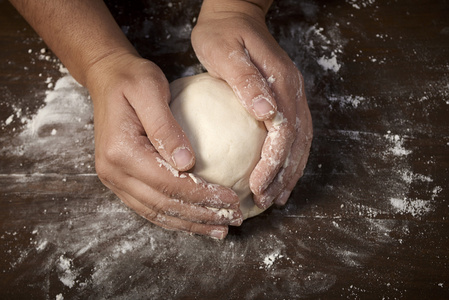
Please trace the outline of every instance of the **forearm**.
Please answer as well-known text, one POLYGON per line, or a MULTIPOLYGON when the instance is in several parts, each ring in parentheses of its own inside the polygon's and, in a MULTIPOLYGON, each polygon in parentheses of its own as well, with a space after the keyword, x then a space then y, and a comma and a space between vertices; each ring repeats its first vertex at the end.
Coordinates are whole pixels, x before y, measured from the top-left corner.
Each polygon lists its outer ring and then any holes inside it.
POLYGON ((136 52, 116 23, 102 0, 49 0, 43 1, 9 0, 66 66, 77 81, 84 85, 87 84, 88 71, 96 63, 110 54, 136 52))

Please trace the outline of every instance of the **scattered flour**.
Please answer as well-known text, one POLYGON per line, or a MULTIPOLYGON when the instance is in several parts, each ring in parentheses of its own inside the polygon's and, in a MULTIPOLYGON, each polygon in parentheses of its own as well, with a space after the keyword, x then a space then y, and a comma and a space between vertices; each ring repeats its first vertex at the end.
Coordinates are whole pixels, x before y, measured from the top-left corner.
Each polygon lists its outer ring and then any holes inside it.
POLYGON ((59 278, 63 284, 70 288, 72 288, 75 284, 76 277, 78 276, 77 272, 74 270, 73 265, 73 260, 69 258, 67 258, 63 255, 61 255, 58 260, 57 264, 59 268, 59 278))
POLYGON ((435 200, 435 199, 442 190, 443 192, 443 188, 440 186, 435 186, 432 191, 431 200, 435 200))
POLYGON ((432 202, 428 200, 421 200, 417 199, 413 200, 405 198, 401 199, 397 198, 390 198, 390 202, 392 206, 396 209, 396 211, 402 214, 409 214, 415 217, 420 217, 432 211, 432 202))
POLYGON ((6 119, 5 124, 6 125, 10 125, 12 123, 14 116, 14 114, 10 116, 6 119))
MULTIPOLYGON (((11 126, 17 118, 17 123, 18 121, 20 125, 26 123, 27 119, 24 115, 23 110, 22 108, 17 106, 17 104, 13 103, 12 102, 11 106, 13 110, 13 113, 5 120, 1 122, 1 126, 3 130, 7 126, 11 126)), ((15 131, 15 128, 13 128, 13 131, 15 131)))
POLYGON ((38 112, 27 124, 27 128, 25 132, 40 136, 56 135, 57 133, 87 129, 91 129, 93 116, 92 111, 92 106, 89 100, 87 91, 81 86, 70 75, 66 75, 58 79, 53 89, 48 91, 44 101, 45 105, 38 112))
POLYGON ((323 56, 318 59, 318 63, 325 71, 330 70, 336 73, 340 70, 341 66, 342 65, 338 63, 336 54, 333 52, 332 52, 330 57, 323 56))
POLYGON ((328 98, 331 102, 335 102, 340 104, 340 107, 344 107, 350 105, 354 108, 358 108, 359 104, 365 101, 366 100, 364 97, 360 96, 348 95, 350 96, 337 96, 333 95, 335 96, 331 96, 328 98))
POLYGON ((396 135, 391 134, 391 131, 388 131, 386 135, 383 136, 388 140, 386 141, 388 141, 394 145, 390 149, 389 147, 388 152, 396 156, 406 156, 410 154, 411 154, 411 150, 408 150, 403 147, 404 139, 404 137, 402 137, 396 134, 396 135))
POLYGON ((415 181, 419 181, 431 183, 433 180, 431 177, 420 174, 416 174, 408 170, 405 170, 402 175, 402 179, 408 184, 410 184, 415 181))
POLYGON ((271 268, 277 259, 284 257, 281 253, 280 255, 280 251, 279 249, 264 257, 263 262, 265 266, 265 268, 271 268))
POLYGON ((346 0, 346 2, 350 4, 353 7, 357 9, 365 8, 370 6, 374 4, 375 2, 375 0, 346 0))
POLYGON ((41 240, 36 248, 37 252, 41 252, 42 251, 47 247, 48 243, 49 242, 45 239, 43 240, 41 240))
POLYGON ((366 258, 366 254, 353 251, 344 249, 343 249, 339 251, 336 251, 336 255, 342 260, 342 262, 348 266, 355 267, 359 267, 362 265, 362 261, 366 258))
POLYGON ((57 297, 54 299, 59 300, 64 300, 64 298, 62 294, 61 293, 55 296, 57 297))
MULTIPOLYGON (((67 203, 68 208, 58 224, 41 222, 37 227, 29 229, 34 238, 29 249, 20 250, 20 254, 9 270, 14 270, 31 257, 30 252, 39 256, 39 275, 48 274, 56 268, 58 279, 68 288, 91 292, 94 299, 104 296, 101 291, 111 296, 125 286, 133 286, 129 293, 128 298, 151 297, 165 290, 173 291, 172 296, 181 295, 193 286, 225 286, 236 276, 242 275, 238 266, 246 264, 248 258, 256 257, 260 272, 267 272, 265 284, 276 283, 279 289, 273 286, 273 293, 281 292, 291 295, 319 293, 332 287, 337 280, 331 265, 328 270, 316 270, 313 265, 316 249, 325 254, 329 261, 337 264, 341 262, 350 268, 359 268, 378 249, 387 243, 402 242, 402 238, 410 233, 405 226, 399 239, 389 236, 398 223, 394 220, 377 219, 393 211, 406 217, 418 218, 431 212, 434 208, 433 202, 444 188, 434 185, 433 178, 427 175, 414 173, 407 159, 413 151, 406 148, 407 137, 389 132, 385 135, 354 131, 339 131, 338 136, 349 140, 360 148, 348 150, 348 162, 366 170, 374 177, 369 183, 381 185, 379 178, 384 178, 388 187, 383 195, 367 195, 366 191, 354 191, 350 185, 346 196, 346 186, 340 186, 338 191, 344 198, 340 216, 337 212, 332 216, 315 214, 316 219, 322 218, 323 224, 330 223, 332 227, 322 234, 303 219, 298 218, 298 231, 261 240, 258 234, 247 234, 248 243, 240 243, 239 237, 231 237, 218 246, 211 241, 178 233, 168 232, 152 226, 128 210, 106 191, 99 198, 79 199, 78 203, 85 203, 86 207, 78 207, 76 203, 67 203), (392 171, 385 177, 379 175, 364 161, 354 162, 359 150, 369 157, 392 165, 392 171), (431 192, 429 198, 411 199, 407 196, 415 183, 428 184, 431 192), (357 214, 372 217, 356 225, 343 223, 345 214, 357 214), (220 282, 213 281, 215 276, 194 277, 199 271, 212 276, 220 272, 227 274, 220 282), (176 262, 187 273, 179 274, 177 270, 158 267, 176 262), (290 260, 285 251, 287 242, 296 252, 297 261, 290 260), (318 233, 316 237, 300 236, 309 229, 318 233), (289 282, 276 282, 286 274, 293 279, 289 282), (340 242, 349 238, 354 239, 351 247, 340 242), (146 290, 138 290, 139 282, 146 282, 146 290), (204 262, 212 263, 211 270, 204 270, 204 262), (86 270, 85 282, 78 281, 86 270), (373 146, 380 148, 380 152, 372 151, 373 146), (339 234, 344 235, 344 239, 339 239, 339 234)), ((87 132, 87 139, 92 139, 93 133, 91 109, 86 92, 68 75, 56 81, 52 78, 45 79, 49 89, 44 106, 31 119, 27 119, 19 108, 2 123, 7 127, 17 121, 27 125, 22 135, 28 138, 25 147, 11 149, 17 154, 26 157, 41 155, 51 144, 59 154, 65 148, 64 143, 55 144, 55 138, 65 138, 63 142, 86 138, 81 132, 87 132)), ((319 70, 339 72, 342 66, 338 56, 342 51, 344 43, 339 39, 338 30, 331 33, 317 24, 310 27, 293 29, 300 38, 305 33, 307 55, 314 58, 312 62, 319 70)), ((85 150, 79 147, 77 151, 66 153, 64 159, 80 168, 92 163, 93 157, 84 154, 85 150)), ((328 100, 358 109, 366 99, 360 96, 333 96, 328 100)), ((373 5, 375 0, 346 0, 352 7, 359 9, 373 5)), ((186 68, 187 75, 197 73, 197 67, 186 68)), ((39 59, 48 60, 45 49, 40 51, 39 59)), ((349 289, 354 292, 365 292, 352 284, 349 289)), ((284 39, 283 44, 291 44, 291 39, 284 39)), ((33 279, 24 274, 24 282, 33 279)), ((55 299, 64 299, 61 292, 55 299)), ((87 149, 91 154, 93 149, 91 144, 87 149)), ((289 51, 299 58, 300 53, 289 51)), ((8 236, 15 236, 17 232, 10 232, 8 236)), ((67 71, 61 64, 61 73, 67 71)), ((320 165, 320 171, 327 167, 320 165)), ((160 162, 161 167, 168 167, 160 162)))
POLYGON ((306 31, 307 43, 306 47, 312 56, 317 56, 317 64, 325 71, 332 71, 336 73, 339 71, 342 66, 338 61, 337 55, 343 53, 344 42, 340 39, 339 34, 334 30, 328 37, 324 33, 324 28, 317 25, 313 25, 306 31), (324 52, 327 53, 323 55, 318 54, 324 52))
MULTIPOLYGON (((72 172, 95 175, 93 166, 94 144, 92 103, 89 98, 87 90, 81 86, 68 74, 62 73, 62 77, 55 81, 55 86, 46 91, 43 106, 36 111, 31 112, 28 108, 22 108, 14 104, 10 105, 14 110, 14 114, 8 118, 8 124, 2 123, 2 127, 13 126, 12 131, 19 129, 16 137, 6 143, 1 143, 0 154, 13 158, 12 162, 17 161, 21 168, 20 160, 26 159, 37 164, 28 166, 24 173, 49 173, 60 172, 61 168, 70 173, 72 172)), ((59 68, 64 72, 64 68, 59 68)))

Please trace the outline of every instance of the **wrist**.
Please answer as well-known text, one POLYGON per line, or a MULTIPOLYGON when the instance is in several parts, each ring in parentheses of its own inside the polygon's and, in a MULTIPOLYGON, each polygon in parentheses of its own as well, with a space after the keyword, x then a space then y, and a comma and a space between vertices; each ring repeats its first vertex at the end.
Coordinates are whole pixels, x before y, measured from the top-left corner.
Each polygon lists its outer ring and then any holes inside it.
POLYGON ((240 2, 246 2, 250 4, 254 5, 260 8, 264 13, 265 14, 267 13, 269 9, 273 2, 273 0, 240 0, 240 2))
POLYGON ((84 67, 82 74, 80 83, 86 87, 91 92, 100 86, 103 86, 114 79, 112 78, 124 70, 128 70, 129 65, 135 60, 141 58, 133 48, 129 49, 125 48, 117 48, 98 55, 84 67))
POLYGON ((241 13, 249 15, 255 17, 260 17, 264 18, 273 1, 274 0, 204 0, 201 11, 217 13, 241 13))

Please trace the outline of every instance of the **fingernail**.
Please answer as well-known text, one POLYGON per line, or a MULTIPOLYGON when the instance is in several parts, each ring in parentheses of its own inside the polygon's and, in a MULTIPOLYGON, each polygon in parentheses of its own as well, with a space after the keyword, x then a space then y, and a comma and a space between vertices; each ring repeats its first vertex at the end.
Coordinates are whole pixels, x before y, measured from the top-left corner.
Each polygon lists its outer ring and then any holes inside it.
POLYGON ((291 193, 291 191, 286 191, 288 190, 284 191, 283 191, 277 199, 276 202, 277 205, 285 205, 288 200, 291 193))
POLYGON ((242 217, 238 217, 240 218, 233 219, 230 223, 231 226, 239 226, 243 223, 243 219, 242 217))
POLYGON ((259 193, 258 193, 259 195, 264 193, 270 184, 272 182, 264 182, 259 188, 259 193))
POLYGON ((172 159, 175 165, 178 169, 183 169, 187 167, 191 164, 193 157, 192 153, 186 148, 185 147, 176 148, 173 154, 172 159))
POLYGON ((253 110, 257 117, 262 118, 274 114, 274 107, 273 105, 266 97, 262 96, 257 96, 253 101, 253 110))
POLYGON ((225 232, 221 230, 212 230, 210 233, 210 237, 218 239, 222 240, 225 236, 225 232))
POLYGON ((273 203, 273 199, 270 197, 265 197, 261 202, 262 208, 265 209, 269 208, 272 204, 273 203))

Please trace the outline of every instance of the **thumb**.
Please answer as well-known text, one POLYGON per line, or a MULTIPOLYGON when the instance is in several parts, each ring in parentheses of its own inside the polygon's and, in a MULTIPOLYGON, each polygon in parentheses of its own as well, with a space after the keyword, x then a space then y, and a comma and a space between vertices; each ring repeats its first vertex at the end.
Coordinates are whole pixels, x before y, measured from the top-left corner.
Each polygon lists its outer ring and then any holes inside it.
POLYGON ((171 96, 168 82, 161 70, 157 69, 159 74, 154 76, 140 87, 140 91, 135 89, 132 91, 134 100, 130 102, 134 109, 149 139, 157 151, 170 165, 180 171, 186 171, 193 167, 195 160, 193 149, 186 135, 174 118, 169 107, 171 96))
POLYGON ((275 115, 277 108, 276 102, 267 80, 252 61, 247 50, 243 48, 233 51, 228 54, 226 63, 216 64, 214 70, 207 70, 213 75, 218 76, 227 82, 230 86, 248 112, 260 121, 265 121, 271 119, 275 115))

